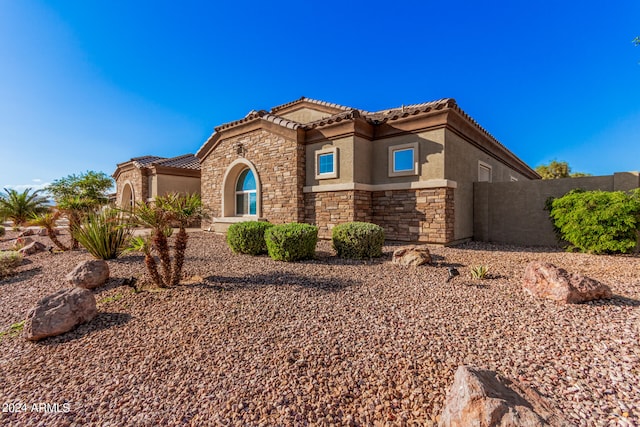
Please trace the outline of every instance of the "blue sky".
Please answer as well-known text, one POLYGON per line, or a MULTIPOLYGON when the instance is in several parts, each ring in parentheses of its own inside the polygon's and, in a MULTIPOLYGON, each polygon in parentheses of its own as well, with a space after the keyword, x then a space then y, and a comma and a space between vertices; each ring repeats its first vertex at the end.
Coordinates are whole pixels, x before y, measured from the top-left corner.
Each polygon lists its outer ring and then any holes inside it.
POLYGON ((554 159, 568 161, 574 170, 600 175, 640 169, 640 49, 631 42, 640 32, 640 1, 597 2, 517 1, 474 2, 410 1, 401 2, 355 1, 328 2, 294 1, 257 2, 60 0, 56 1, 0 0, 0 186, 40 186, 69 174, 92 170, 113 173, 116 164, 146 153, 169 157, 196 151, 217 125, 240 118, 253 109, 265 109, 305 96, 368 110, 375 110, 451 97, 486 129, 532 167, 554 159))

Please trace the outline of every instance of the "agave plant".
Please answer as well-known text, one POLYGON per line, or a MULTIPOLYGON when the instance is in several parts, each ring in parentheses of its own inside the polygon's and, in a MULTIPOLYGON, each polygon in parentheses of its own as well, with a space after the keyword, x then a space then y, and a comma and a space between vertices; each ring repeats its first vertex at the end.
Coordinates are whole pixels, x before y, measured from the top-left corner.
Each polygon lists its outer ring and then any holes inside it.
POLYGON ((471 272, 472 278, 477 279, 483 279, 487 278, 488 271, 488 267, 483 265, 479 265, 471 268, 471 272))
POLYGON ((8 189, 4 188, 4 194, 0 194, 0 217, 11 219, 15 227, 25 224, 32 215, 46 212, 48 210, 46 198, 40 196, 38 191, 32 191, 30 187, 20 193, 14 189, 8 189))
POLYGON ((30 225, 43 227, 47 230, 47 234, 50 239, 54 244, 54 245, 64 252, 70 249, 60 241, 57 237, 56 230, 55 231, 56 222, 59 218, 61 216, 61 212, 56 210, 57 211, 43 213, 38 215, 34 214, 30 220, 27 224, 30 225))
POLYGON ((99 213, 93 213, 87 214, 80 224, 72 227, 71 232, 75 239, 91 253, 95 258, 104 260, 117 258, 127 247, 131 234, 130 227, 126 223, 122 213, 115 210, 109 209, 99 213))

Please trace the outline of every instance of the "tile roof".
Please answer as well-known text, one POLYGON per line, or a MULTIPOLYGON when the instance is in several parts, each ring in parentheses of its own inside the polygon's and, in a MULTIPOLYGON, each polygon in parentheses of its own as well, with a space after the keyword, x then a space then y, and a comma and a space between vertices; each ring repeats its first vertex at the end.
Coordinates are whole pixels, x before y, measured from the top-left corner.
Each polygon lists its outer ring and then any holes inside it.
POLYGON ((296 104, 298 103, 307 102, 319 105, 330 107, 347 111, 354 110, 354 108, 341 105, 324 101, 303 97, 300 98, 291 102, 280 105, 272 108, 270 112, 275 113, 278 111, 296 104))
POLYGON ((178 168, 185 169, 200 170, 200 164, 199 160, 195 155, 191 154, 186 154, 180 156, 153 161, 149 166, 160 166, 178 168))
POLYGON ((361 110, 353 109, 351 110, 335 114, 331 116, 307 123, 303 125, 303 129, 311 129, 324 126, 329 124, 341 122, 341 121, 354 119, 362 116, 361 110))
POLYGON ((223 124, 214 128, 214 132, 219 132, 226 129, 236 126, 243 123, 247 123, 254 120, 259 119, 263 119, 288 128, 291 129, 295 129, 301 126, 300 123, 287 119, 281 117, 274 114, 271 114, 264 110, 256 111, 251 110, 246 116, 241 119, 223 124))
POLYGON ((159 160, 166 159, 163 157, 156 156, 146 155, 148 156, 144 156, 133 158, 130 161, 134 163, 134 165, 140 168, 143 168, 148 166, 153 162, 159 160))

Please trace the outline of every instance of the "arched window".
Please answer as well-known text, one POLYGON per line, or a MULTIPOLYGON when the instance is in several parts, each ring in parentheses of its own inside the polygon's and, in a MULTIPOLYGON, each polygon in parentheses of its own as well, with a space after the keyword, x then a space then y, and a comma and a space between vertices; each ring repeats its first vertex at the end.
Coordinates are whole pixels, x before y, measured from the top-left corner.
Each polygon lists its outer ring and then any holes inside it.
POLYGON ((256 181, 253 172, 249 169, 245 169, 239 176, 236 185, 236 215, 256 215, 256 199, 257 195, 256 188, 256 181))
POLYGON ((123 188, 122 194, 121 209, 129 209, 134 207, 135 203, 135 198, 133 190, 131 184, 127 182, 123 188))

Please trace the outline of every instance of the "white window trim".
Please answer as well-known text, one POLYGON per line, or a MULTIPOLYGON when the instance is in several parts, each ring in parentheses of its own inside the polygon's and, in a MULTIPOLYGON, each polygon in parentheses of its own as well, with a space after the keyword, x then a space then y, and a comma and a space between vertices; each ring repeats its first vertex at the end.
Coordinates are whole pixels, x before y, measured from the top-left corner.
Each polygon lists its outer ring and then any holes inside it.
POLYGON ((328 148, 322 149, 315 151, 314 155, 315 157, 315 179, 320 180, 325 179, 329 179, 338 178, 338 147, 330 147, 328 148), (329 173, 319 173, 319 157, 324 154, 333 154, 333 172, 329 173))
POLYGON ((388 177, 413 176, 419 174, 419 143, 415 142, 411 143, 389 146, 388 151, 388 177), (414 166, 412 170, 398 171, 394 171, 394 152, 399 151, 406 150, 408 149, 413 149, 413 154, 414 166))
POLYGON ((479 160, 478 163, 478 181, 481 182, 487 182, 491 183, 492 181, 492 166, 486 163, 479 160), (489 180, 487 181, 480 181, 480 176, 482 167, 483 168, 488 169, 489 173, 489 180))
MULTIPOLYGON (((235 211, 235 216, 240 217, 255 217, 257 213, 257 184, 255 190, 236 190, 234 195, 235 211), (243 214, 239 214, 238 212, 237 195, 243 195, 246 194, 256 194, 256 214, 247 213, 243 214)), ((243 172, 248 169, 253 175, 253 171, 249 168, 245 168, 247 169, 242 170, 236 179, 236 185, 237 187, 237 182, 243 172)), ((248 207, 250 212, 250 202, 248 207)), ((250 201, 250 195, 249 198, 249 203, 250 201)), ((255 174, 254 177, 255 180, 255 174)))

